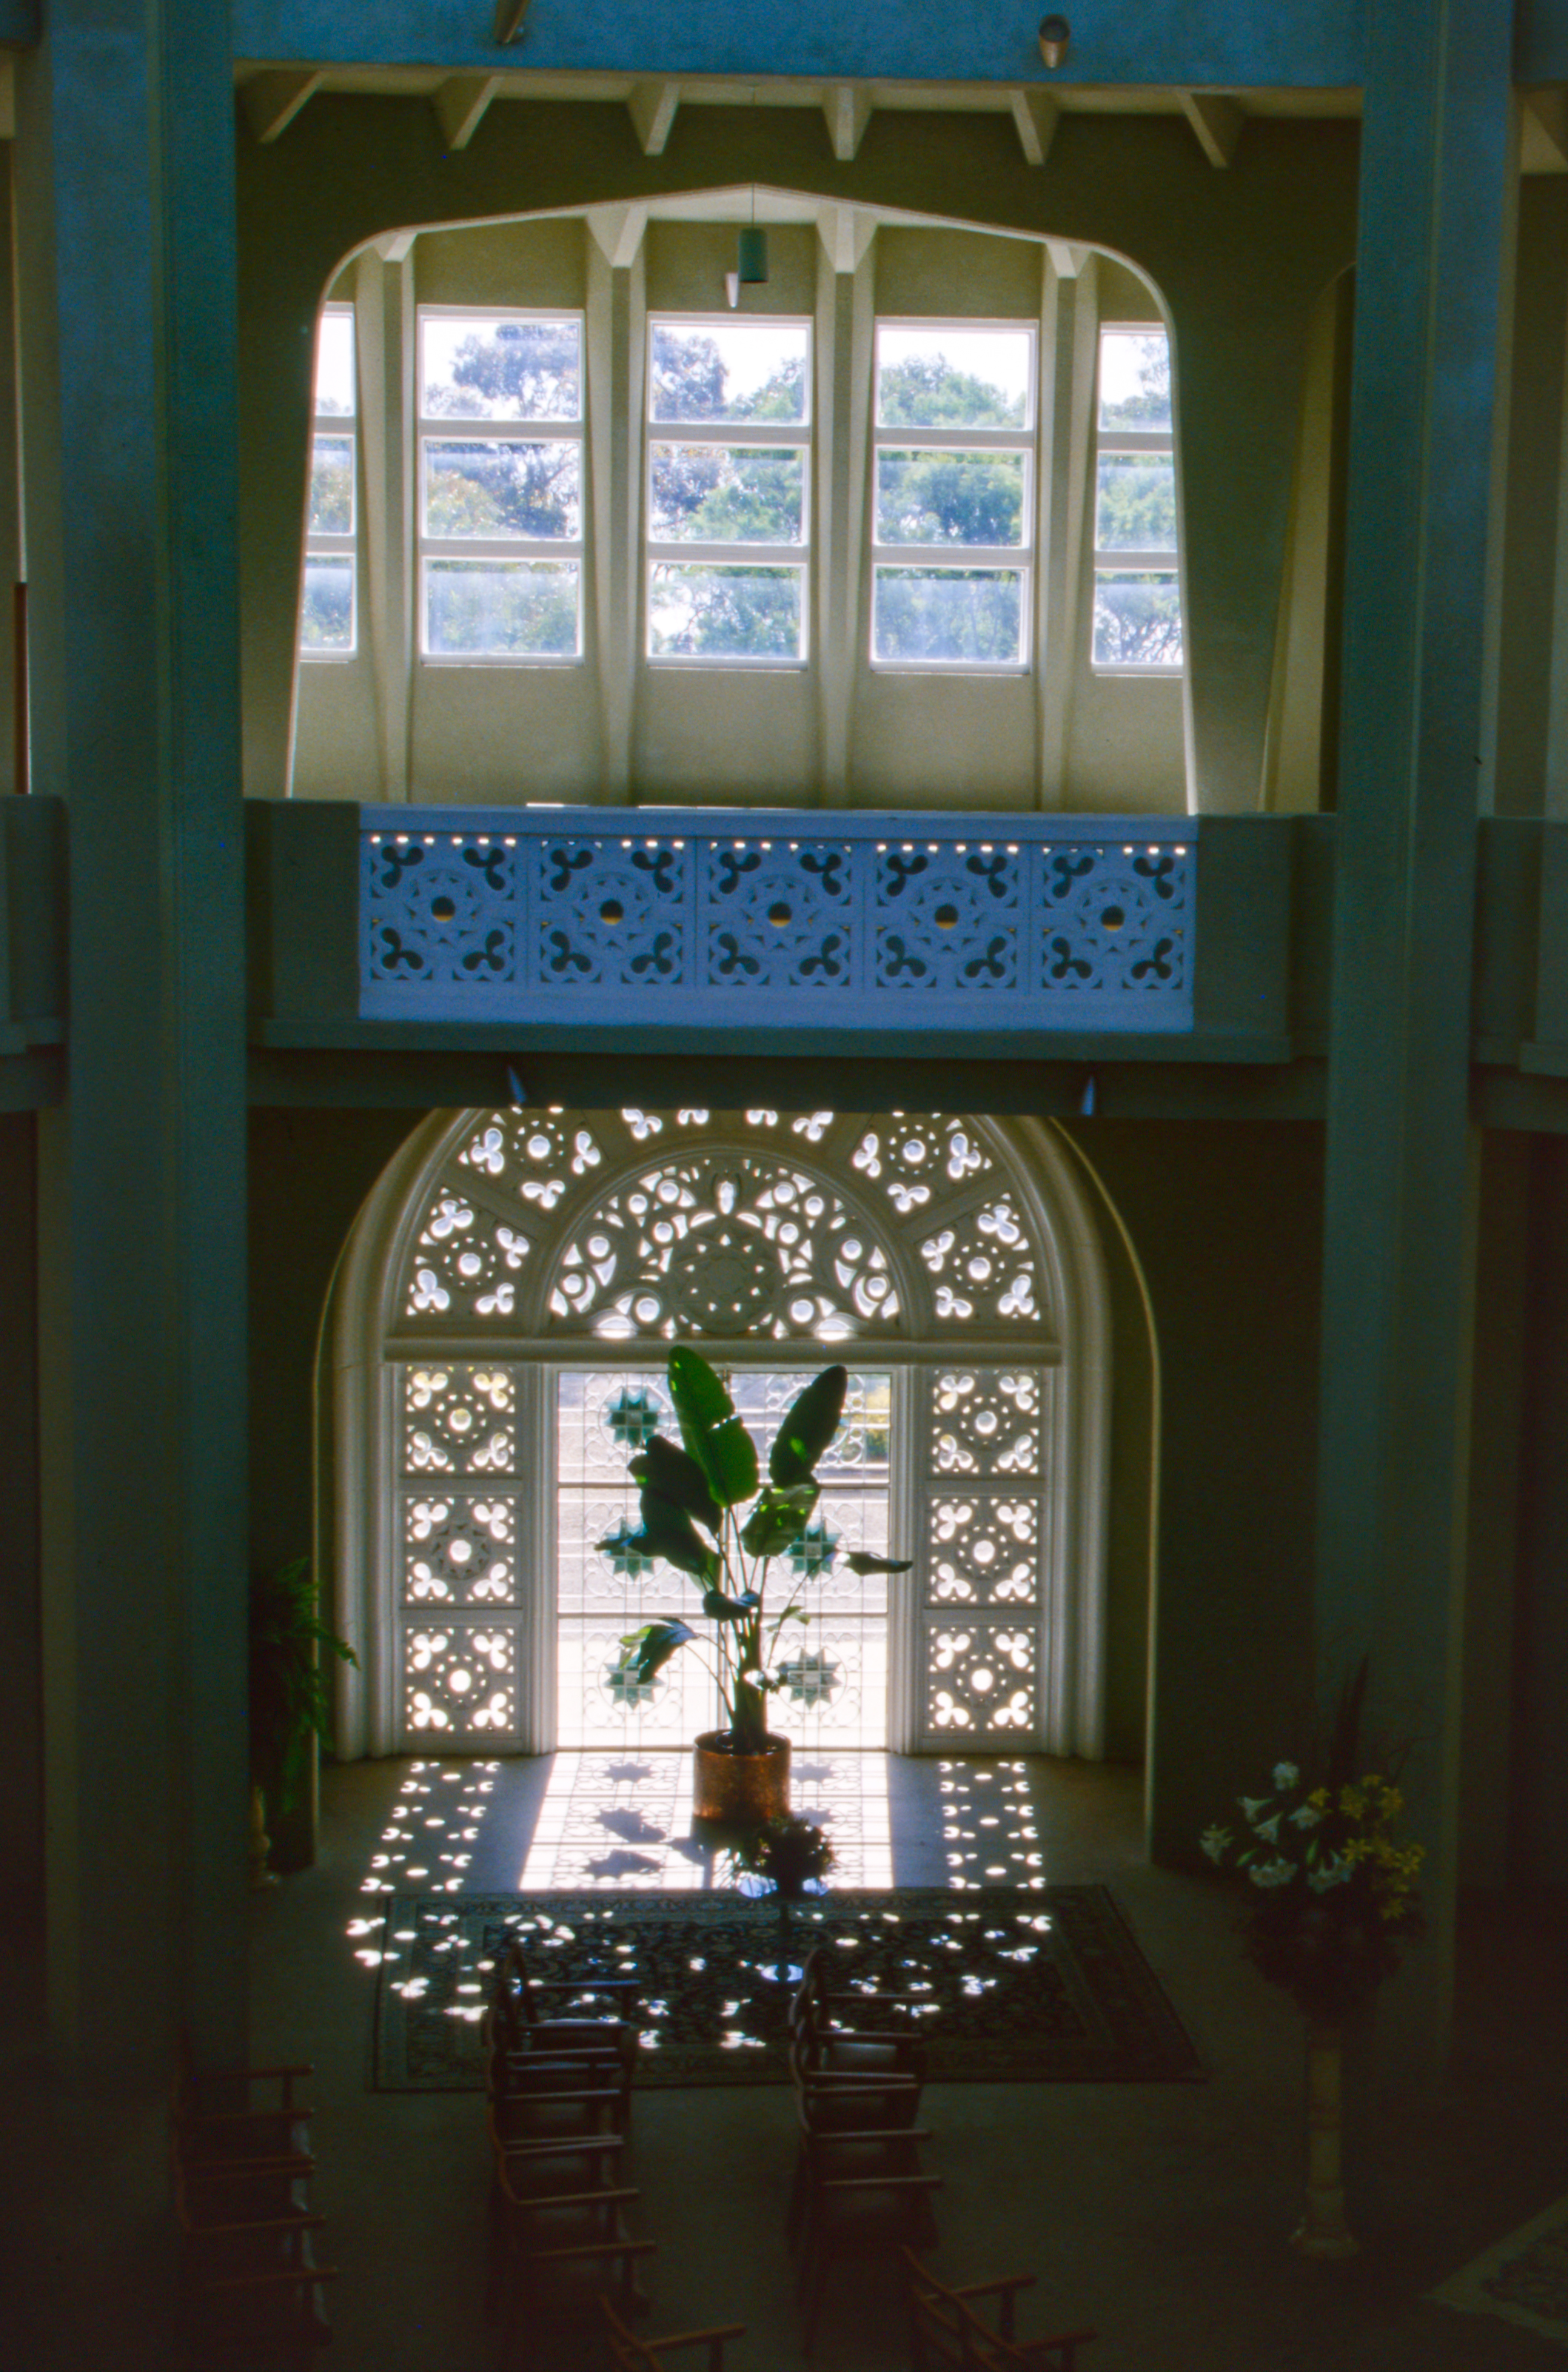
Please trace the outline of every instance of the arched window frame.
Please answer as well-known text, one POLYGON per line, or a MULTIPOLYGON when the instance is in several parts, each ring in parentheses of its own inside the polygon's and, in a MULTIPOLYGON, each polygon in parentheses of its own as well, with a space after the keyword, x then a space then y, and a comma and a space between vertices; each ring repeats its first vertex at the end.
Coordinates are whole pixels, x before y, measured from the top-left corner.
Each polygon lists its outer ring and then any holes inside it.
MULTIPOLYGON (((1039 1698, 1032 1733, 935 1732, 921 1720, 925 1635, 941 1616, 929 1601, 924 1540, 914 1538, 918 1499, 963 1490, 927 1467, 911 1435, 911 1391, 898 1392, 894 1432, 895 1537, 915 1541, 919 1566, 890 1637, 889 1748, 899 1751, 1035 1750, 1095 1758, 1103 1753, 1106 1653, 1106 1552, 1110 1368, 1108 1285, 1092 1205, 1079 1169, 1054 1129, 1032 1120, 970 1120, 1028 1224, 1052 1333, 1011 1344, 972 1343, 958 1326, 900 1338, 885 1332, 840 1340, 689 1335, 709 1355, 759 1366, 843 1357, 912 1374, 1012 1366, 1045 1375, 1046 1454, 1040 1498, 1039 1698)), ((416 1129, 377 1181, 350 1236, 328 1314, 335 1466, 334 1622, 359 1658, 336 1674, 338 1752, 346 1758, 414 1750, 432 1741, 404 1736, 396 1698, 397 1605, 390 1521, 396 1489, 396 1370, 412 1348, 400 1296, 412 1250, 449 1164, 492 1115, 485 1110, 434 1113, 416 1129)), ((473 1751, 549 1751, 553 1746, 552 1488, 531 1494, 531 1538, 518 1545, 523 1570, 531 1576, 516 1616, 520 1681, 517 1734, 473 1743, 473 1751)), ((531 1346, 518 1392, 519 1450, 552 1462, 543 1378, 559 1366, 662 1365, 663 1339, 611 1343, 594 1333, 563 1331, 531 1346)), ((563 1228, 589 1207, 567 1197, 539 1268, 559 1259, 563 1228)), ((790 1155, 859 1202, 843 1165, 808 1160, 791 1146, 790 1155)), ((596 1181, 601 1196, 640 1168, 625 1162, 596 1181)), ((497 1328, 495 1361, 518 1357, 497 1328)), ((882 1232, 893 1260, 905 1260, 890 1227, 882 1232)), ((856 1131, 877 1125, 875 1116, 857 1115, 856 1131)))

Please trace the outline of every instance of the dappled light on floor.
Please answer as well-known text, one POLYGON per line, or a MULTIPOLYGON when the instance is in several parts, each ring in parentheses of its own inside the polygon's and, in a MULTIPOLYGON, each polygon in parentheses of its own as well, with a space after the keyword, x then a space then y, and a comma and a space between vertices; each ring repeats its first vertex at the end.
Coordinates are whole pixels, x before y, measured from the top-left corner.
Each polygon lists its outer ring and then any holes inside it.
MULTIPOLYGON (((709 1839, 693 1835, 691 1754, 651 1751, 558 1753, 517 1882, 521 1889, 705 1890, 729 1884, 726 1856, 709 1839)), ((803 1753, 793 1765, 792 1792, 795 1811, 821 1824, 835 1846, 834 1884, 846 1887, 887 1886, 892 1882, 888 1757, 878 1752, 803 1753)))
MULTIPOLYGON (((456 1762, 414 1762, 403 1781, 360 1887, 361 1895, 379 1896, 393 1892, 457 1893, 464 1889, 480 1830, 493 1801, 500 1766, 496 1762, 463 1761, 456 1762)), ((381 1965, 384 1908, 379 1907, 348 1922, 347 1933, 355 1946, 355 1957, 368 1968, 381 1965)))
POLYGON ((1045 1884, 1028 1761, 1017 1759, 986 1762, 943 1761, 939 1765, 943 1833, 949 1884, 957 1888, 997 1887, 1040 1888, 1045 1884))

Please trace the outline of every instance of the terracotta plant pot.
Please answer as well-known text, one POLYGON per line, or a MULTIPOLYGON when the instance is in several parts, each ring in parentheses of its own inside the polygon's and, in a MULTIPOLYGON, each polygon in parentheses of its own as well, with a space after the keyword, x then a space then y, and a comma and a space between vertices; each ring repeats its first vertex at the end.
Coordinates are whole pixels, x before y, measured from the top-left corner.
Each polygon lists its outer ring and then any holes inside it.
POLYGON ((788 1812, 790 1740, 770 1736, 766 1753, 737 1755, 726 1750, 725 1732, 700 1734, 694 1747, 693 1817, 734 1827, 753 1826, 788 1812))

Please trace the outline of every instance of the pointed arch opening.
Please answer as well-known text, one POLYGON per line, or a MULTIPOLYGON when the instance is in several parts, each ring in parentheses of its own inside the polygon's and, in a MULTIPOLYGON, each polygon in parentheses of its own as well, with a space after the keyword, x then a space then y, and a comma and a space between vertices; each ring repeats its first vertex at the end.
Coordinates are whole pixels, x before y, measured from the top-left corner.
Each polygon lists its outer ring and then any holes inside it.
POLYGON ((376 1184, 347 1246, 332 1317, 338 1622, 360 1658, 343 1677, 338 1734, 344 1753, 547 1751, 560 1745, 680 1747, 709 1722, 697 1665, 645 1694, 629 1680, 621 1637, 651 1613, 674 1611, 686 1583, 620 1549, 635 1495, 623 1472, 633 1433, 668 1422, 661 1377, 669 1344, 688 1341, 729 1375, 738 1402, 763 1437, 802 1381, 831 1358, 851 1368, 849 1414, 812 1534, 801 1543, 800 1640, 788 1645, 776 1723, 810 1746, 1100 1754, 1104 1746, 1109 1329, 1105 1273, 1088 1194, 1049 1129, 971 1115, 523 1110, 436 1112, 414 1132, 376 1184), (849 1576, 840 1558, 859 1545, 914 1560, 884 1598, 849 1576))

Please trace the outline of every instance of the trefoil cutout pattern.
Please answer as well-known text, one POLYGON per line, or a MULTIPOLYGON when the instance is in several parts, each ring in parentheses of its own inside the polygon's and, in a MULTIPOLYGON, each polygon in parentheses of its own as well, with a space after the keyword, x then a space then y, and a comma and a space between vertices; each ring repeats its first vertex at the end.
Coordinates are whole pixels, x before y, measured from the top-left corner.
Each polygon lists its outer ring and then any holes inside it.
POLYGON ((661 815, 656 831, 606 830, 602 810, 369 811, 361 842, 361 1012, 369 1017, 592 1023, 632 1018, 643 1029, 729 1020, 823 1029, 1190 1029, 1197 827, 1164 820, 858 816, 839 820, 831 834, 805 831, 793 812, 716 831, 713 811, 661 815))
POLYGON ((691 1338, 719 1361, 733 1343, 732 1390, 761 1439, 832 1344, 854 1378, 821 1501, 796 1560, 807 1620, 784 1651, 775 1721, 807 1749, 884 1744, 892 1611, 915 1633, 918 1736, 1008 1749, 1029 1743, 1040 1719, 1040 1651, 1059 1320, 1051 1263, 1014 1148, 974 1117, 625 1110, 616 1111, 500 1110, 468 1114, 411 1209, 392 1287, 398 1339, 389 1371, 397 1435, 388 1518, 398 1610, 397 1693, 406 1737, 503 1747, 523 1729, 524 1639, 542 1592, 554 1610, 558 1743, 636 1750, 680 1744, 714 1719, 699 1666, 684 1658, 646 1684, 627 1669, 622 1639, 643 1621, 678 1610, 680 1580, 632 1547, 637 1511, 624 1474, 628 1449, 673 1426, 662 1371, 668 1343, 691 1338), (913 1554, 916 1567, 900 1607, 842 1564, 850 1550, 913 1554))

